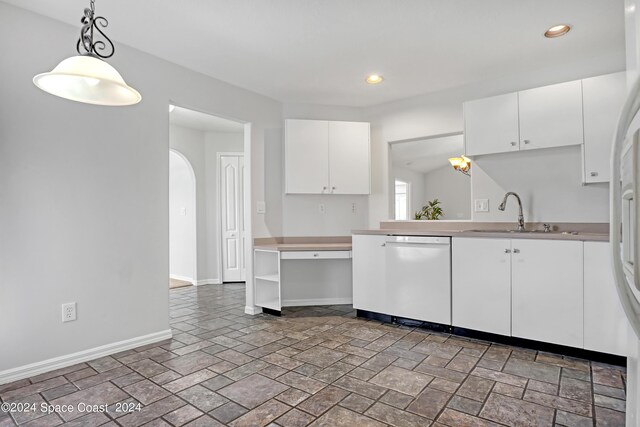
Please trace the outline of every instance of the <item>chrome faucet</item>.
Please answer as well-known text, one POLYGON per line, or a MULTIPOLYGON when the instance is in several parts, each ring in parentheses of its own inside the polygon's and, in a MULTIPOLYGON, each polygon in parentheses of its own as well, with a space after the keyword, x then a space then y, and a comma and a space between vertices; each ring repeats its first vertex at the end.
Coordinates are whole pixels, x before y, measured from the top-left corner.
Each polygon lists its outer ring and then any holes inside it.
POLYGON ((503 202, 497 207, 501 211, 505 210, 507 200, 509 196, 514 196, 516 199, 519 207, 518 224, 518 229, 517 231, 521 232, 525 231, 525 225, 522 206, 521 199, 516 193, 512 192, 507 192, 504 197, 503 202))

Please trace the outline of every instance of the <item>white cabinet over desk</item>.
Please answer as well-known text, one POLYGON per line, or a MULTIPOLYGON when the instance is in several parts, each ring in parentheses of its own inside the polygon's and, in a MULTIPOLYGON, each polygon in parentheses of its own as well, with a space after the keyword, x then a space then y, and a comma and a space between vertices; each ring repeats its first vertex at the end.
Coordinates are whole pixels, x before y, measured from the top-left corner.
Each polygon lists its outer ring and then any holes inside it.
POLYGON ((354 195, 370 193, 370 124, 365 122, 352 122, 313 120, 300 120, 286 119, 285 124, 285 190, 287 194, 350 194, 354 195))

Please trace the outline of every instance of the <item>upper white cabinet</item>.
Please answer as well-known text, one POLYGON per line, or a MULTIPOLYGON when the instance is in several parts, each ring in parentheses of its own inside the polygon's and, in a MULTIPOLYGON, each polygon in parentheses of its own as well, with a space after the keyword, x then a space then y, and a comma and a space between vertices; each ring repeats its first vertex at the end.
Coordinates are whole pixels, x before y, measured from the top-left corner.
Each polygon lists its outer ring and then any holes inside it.
POLYGON ((307 193, 311 194, 328 193, 329 171, 328 167, 329 159, 329 151, 328 147, 329 129, 327 121, 298 120, 286 120, 285 131, 285 153, 286 193, 307 193))
POLYGON ((519 104, 520 144, 520 150, 545 148, 572 145, 578 145, 583 143, 582 92, 581 80, 558 84, 518 92, 519 104))
POLYGON ((453 238, 452 244, 452 322, 454 326, 503 335, 507 336, 511 335, 511 239, 469 238, 453 238))
POLYGON ((584 242, 584 348, 590 350, 617 355, 626 356, 628 351, 628 344, 627 339, 630 326, 624 312, 615 287, 615 281, 612 273, 610 247, 609 242, 584 242))
POLYGON ((286 194, 370 194, 370 148, 369 123, 355 122, 335 122, 316 120, 285 120, 285 176, 286 194))
POLYGON ((464 102, 465 150, 468 156, 584 144, 584 182, 604 182, 608 180, 608 168, 609 150, 616 120, 622 105, 626 90, 626 79, 623 72, 546 86, 498 96, 464 102))
POLYGON ((583 183, 609 182, 610 166, 609 162, 612 141, 616 123, 626 95, 626 72, 620 72, 583 80, 584 137, 584 172, 583 183))
POLYGON ((329 121, 329 175, 330 193, 335 194, 370 194, 370 123, 358 122, 347 122, 329 121))
POLYGON ((583 348, 583 242, 573 241, 521 240, 512 240, 512 336, 580 348, 583 348))
POLYGON ((479 155, 519 150, 518 96, 517 92, 508 94, 471 101, 464 103, 465 137, 465 150, 467 155, 479 155))

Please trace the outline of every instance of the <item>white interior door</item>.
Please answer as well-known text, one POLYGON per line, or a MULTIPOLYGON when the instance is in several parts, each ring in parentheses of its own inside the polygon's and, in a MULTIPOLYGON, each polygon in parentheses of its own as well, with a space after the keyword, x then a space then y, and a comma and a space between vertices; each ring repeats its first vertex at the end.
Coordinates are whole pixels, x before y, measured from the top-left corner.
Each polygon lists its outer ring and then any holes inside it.
POLYGON ((222 282, 234 282, 245 281, 245 267, 244 252, 245 236, 243 194, 244 157, 240 155, 221 155, 219 167, 220 175, 220 209, 222 252, 222 282))

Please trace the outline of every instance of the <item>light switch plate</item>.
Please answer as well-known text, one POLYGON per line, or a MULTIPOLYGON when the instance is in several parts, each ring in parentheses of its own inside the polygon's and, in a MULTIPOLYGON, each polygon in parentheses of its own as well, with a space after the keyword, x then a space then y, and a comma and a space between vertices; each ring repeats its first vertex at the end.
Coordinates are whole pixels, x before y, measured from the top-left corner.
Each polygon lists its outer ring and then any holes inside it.
POLYGON ((266 203, 263 201, 258 201, 256 204, 256 212, 259 214, 265 214, 266 212, 266 203))
POLYGON ((474 202, 474 212, 489 212, 489 200, 487 199, 475 199, 474 202))

